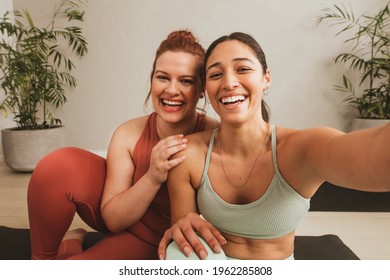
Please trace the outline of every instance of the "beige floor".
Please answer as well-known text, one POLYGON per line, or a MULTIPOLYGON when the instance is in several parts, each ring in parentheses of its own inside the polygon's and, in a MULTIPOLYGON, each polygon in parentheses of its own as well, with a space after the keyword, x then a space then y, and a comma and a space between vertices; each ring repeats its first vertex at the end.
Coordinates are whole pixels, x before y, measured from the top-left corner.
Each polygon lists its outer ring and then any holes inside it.
MULTIPOLYGON (((390 213, 364 213, 332 212, 309 212, 303 223, 297 230, 297 235, 312 235, 335 234, 339 236, 347 246, 351 248, 359 258, 366 260, 390 260, 390 213)), ((16 173, 7 168, 4 163, 0 163, 0 225, 18 228, 29 228, 27 209, 26 196, 28 182, 31 174, 16 173)), ((71 228, 83 227, 88 229, 84 223, 77 216, 71 228)))
MULTIPOLYGON (((29 228, 27 205, 27 188, 31 173, 20 173, 14 172, 10 169, 2 162, 0 162, 0 225, 17 228, 29 228)), ((70 229, 82 227, 88 230, 94 230, 90 228, 76 215, 70 229)))

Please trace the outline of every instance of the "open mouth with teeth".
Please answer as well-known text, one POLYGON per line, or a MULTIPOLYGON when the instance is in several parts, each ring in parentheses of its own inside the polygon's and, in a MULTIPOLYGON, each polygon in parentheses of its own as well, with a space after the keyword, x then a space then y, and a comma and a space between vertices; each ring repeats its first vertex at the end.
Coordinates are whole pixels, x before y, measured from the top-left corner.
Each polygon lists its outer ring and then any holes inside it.
POLYGON ((243 95, 234 95, 236 96, 231 96, 222 98, 222 99, 219 101, 225 105, 232 105, 237 104, 242 102, 247 98, 243 95))
POLYGON ((176 101, 172 100, 162 99, 161 101, 164 107, 167 108, 173 109, 177 109, 181 108, 184 104, 184 102, 180 101, 176 101))

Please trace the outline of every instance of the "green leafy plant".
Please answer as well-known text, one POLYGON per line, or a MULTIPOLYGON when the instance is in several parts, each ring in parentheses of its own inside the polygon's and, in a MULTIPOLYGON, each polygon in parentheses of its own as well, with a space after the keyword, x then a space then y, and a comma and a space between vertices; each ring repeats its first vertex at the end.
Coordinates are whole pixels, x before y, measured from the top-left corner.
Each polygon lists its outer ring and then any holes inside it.
POLYGON ((55 118, 51 112, 52 107, 58 108, 67 102, 65 91, 67 87, 76 87, 76 78, 70 74, 75 65, 68 56, 81 57, 87 53, 87 43, 79 26, 69 25, 75 22, 83 22, 84 11, 80 9, 82 1, 61 0, 55 6, 52 18, 47 27, 37 27, 30 14, 27 10, 6 12, 0 23, 1 40, 0 45, 0 82, 5 94, 5 99, 0 105, 0 109, 6 114, 11 112, 17 125, 18 129, 37 129, 48 128, 54 125, 61 125, 61 120, 55 118), (59 21, 63 25, 57 25, 59 21))
POLYGON ((360 90, 355 90, 356 87, 354 82, 344 74, 342 78, 342 85, 335 85, 335 89, 348 94, 348 97, 344 100, 358 110, 361 118, 374 119, 390 119, 390 55, 389 51, 390 43, 389 33, 390 29, 390 15, 389 6, 390 1, 373 16, 363 15, 355 17, 352 9, 348 9, 344 6, 335 5, 331 8, 326 8, 322 10, 322 14, 317 18, 317 22, 320 23, 325 21, 329 22, 331 27, 341 26, 336 36, 345 34, 348 38, 343 42, 351 47, 351 51, 339 54, 335 59, 336 63, 340 62, 345 64, 353 71, 357 71, 359 78, 358 86, 360 90))

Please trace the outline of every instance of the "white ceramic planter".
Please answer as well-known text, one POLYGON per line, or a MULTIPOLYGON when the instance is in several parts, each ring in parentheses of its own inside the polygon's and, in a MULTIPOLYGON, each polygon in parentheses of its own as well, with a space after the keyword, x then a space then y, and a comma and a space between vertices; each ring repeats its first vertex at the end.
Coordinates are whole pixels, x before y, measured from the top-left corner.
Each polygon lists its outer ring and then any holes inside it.
POLYGON ((33 171, 39 160, 47 154, 59 148, 64 147, 65 143, 65 126, 55 127, 55 128, 36 130, 16 130, 13 128, 4 129, 1 131, 4 160, 7 166, 16 171, 23 172, 29 172, 33 171))
POLYGON ((368 119, 355 118, 352 122, 352 131, 370 128, 377 127, 390 123, 390 120, 378 119, 368 119))

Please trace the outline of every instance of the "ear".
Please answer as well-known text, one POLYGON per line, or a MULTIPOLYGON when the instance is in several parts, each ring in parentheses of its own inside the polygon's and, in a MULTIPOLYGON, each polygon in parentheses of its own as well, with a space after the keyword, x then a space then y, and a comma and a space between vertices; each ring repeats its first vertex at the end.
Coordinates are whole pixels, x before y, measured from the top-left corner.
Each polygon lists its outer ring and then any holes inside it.
POLYGON ((264 76, 263 77, 263 90, 266 90, 270 88, 271 84, 271 79, 272 81, 271 77, 270 72, 267 68, 267 70, 264 76))

